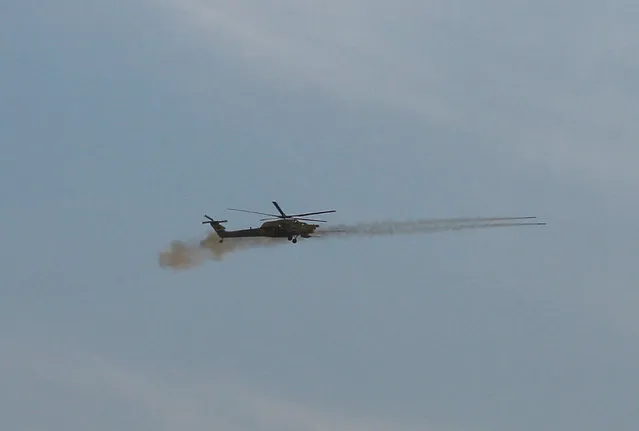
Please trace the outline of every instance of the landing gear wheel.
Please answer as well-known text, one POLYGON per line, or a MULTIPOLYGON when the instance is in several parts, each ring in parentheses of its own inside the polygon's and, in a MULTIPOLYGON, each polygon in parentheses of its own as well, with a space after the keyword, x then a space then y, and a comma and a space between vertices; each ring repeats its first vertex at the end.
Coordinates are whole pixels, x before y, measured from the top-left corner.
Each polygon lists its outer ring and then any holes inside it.
POLYGON ((293 238, 292 241, 292 243, 295 243, 293 244, 297 243, 297 238, 293 238))
POLYGON ((291 241, 293 239, 292 236, 288 236, 288 240, 291 241))

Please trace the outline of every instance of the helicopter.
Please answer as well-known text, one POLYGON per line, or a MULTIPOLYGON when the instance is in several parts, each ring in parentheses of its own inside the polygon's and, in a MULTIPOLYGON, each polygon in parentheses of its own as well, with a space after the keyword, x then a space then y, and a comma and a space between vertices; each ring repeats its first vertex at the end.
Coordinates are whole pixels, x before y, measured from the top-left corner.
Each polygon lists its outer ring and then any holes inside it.
POLYGON ((264 222, 260 227, 236 230, 228 230, 220 223, 227 223, 227 220, 215 220, 205 214, 206 221, 202 221, 202 224, 210 224, 220 238, 218 242, 222 243, 225 238, 258 237, 286 238, 294 244, 297 243, 298 237, 306 238, 310 238, 319 225, 306 223, 303 221, 320 222, 326 222, 326 220, 321 220, 304 217, 306 216, 330 213, 336 212, 336 210, 330 210, 310 212, 290 215, 285 213, 276 201, 271 201, 278 211, 279 215, 246 210, 242 209, 228 208, 228 210, 237 211, 268 216, 269 218, 259 219, 264 222))

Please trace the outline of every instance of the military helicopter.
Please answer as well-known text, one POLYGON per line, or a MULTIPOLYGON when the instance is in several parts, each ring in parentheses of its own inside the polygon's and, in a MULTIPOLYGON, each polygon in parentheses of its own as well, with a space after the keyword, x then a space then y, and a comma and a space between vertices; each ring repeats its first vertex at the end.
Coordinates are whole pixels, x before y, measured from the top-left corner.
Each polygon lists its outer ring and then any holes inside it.
POLYGON ((254 228, 235 230, 228 230, 220 223, 227 223, 227 220, 215 220, 205 214, 204 217, 208 220, 201 223, 204 224, 210 224, 220 238, 219 242, 222 243, 225 238, 254 237, 284 237, 295 244, 298 237, 306 238, 310 238, 319 225, 306 223, 300 220, 316 222, 326 222, 326 220, 320 220, 309 218, 303 218, 306 216, 336 212, 336 210, 330 210, 302 213, 289 215, 284 212, 276 201, 271 201, 280 214, 270 214, 242 209, 228 208, 228 210, 237 211, 268 216, 270 218, 260 219, 260 221, 266 220, 260 227, 254 228))

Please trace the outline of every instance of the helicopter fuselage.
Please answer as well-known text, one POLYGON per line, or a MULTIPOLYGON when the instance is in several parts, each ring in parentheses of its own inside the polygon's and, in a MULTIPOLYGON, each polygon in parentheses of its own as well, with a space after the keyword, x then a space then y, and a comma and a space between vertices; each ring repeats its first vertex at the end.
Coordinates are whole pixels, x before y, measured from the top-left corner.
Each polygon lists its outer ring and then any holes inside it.
POLYGON ((240 209, 228 208, 231 210, 258 214, 276 218, 278 219, 265 221, 259 228, 253 228, 227 231, 221 223, 226 221, 215 220, 205 214, 205 217, 209 220, 201 222, 204 224, 210 224, 220 238, 220 243, 226 238, 259 237, 267 237, 276 238, 281 237, 286 238, 294 243, 297 243, 297 237, 309 238, 319 226, 318 224, 309 224, 300 220, 319 222, 325 222, 325 220, 320 220, 308 218, 301 218, 310 215, 332 213, 336 210, 328 210, 289 215, 285 214, 277 202, 271 201, 280 214, 278 215, 240 209))
POLYGON ((225 238, 260 237, 286 238, 290 241, 297 242, 297 237, 309 238, 319 226, 318 224, 310 224, 294 219, 277 220, 267 221, 257 228, 253 228, 236 230, 227 230, 219 223, 212 222, 211 225, 220 238, 220 243, 225 238))

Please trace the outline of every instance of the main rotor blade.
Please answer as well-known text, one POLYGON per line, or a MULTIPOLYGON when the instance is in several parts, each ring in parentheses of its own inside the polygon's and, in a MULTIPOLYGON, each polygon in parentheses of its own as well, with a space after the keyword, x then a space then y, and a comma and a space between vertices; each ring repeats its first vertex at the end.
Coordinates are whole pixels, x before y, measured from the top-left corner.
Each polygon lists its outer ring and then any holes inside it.
POLYGON ((255 214, 264 215, 272 217, 277 217, 279 218, 280 216, 274 214, 264 213, 260 212, 252 211, 241 209, 228 208, 228 210, 255 214))
POLYGON ((287 217, 287 216, 280 207, 277 202, 273 201, 272 202, 276 208, 280 213, 282 217, 287 217))
POLYGON ((258 220, 261 221, 280 220, 288 220, 292 219, 308 221, 321 222, 327 222, 326 220, 322 220, 307 218, 301 218, 288 216, 284 218, 278 216, 277 218, 263 218, 258 220))
POLYGON ((321 211, 304 213, 289 215, 286 217, 293 217, 295 218, 303 216, 314 215, 320 214, 333 213, 337 211, 335 210, 328 210, 326 211, 321 211))

